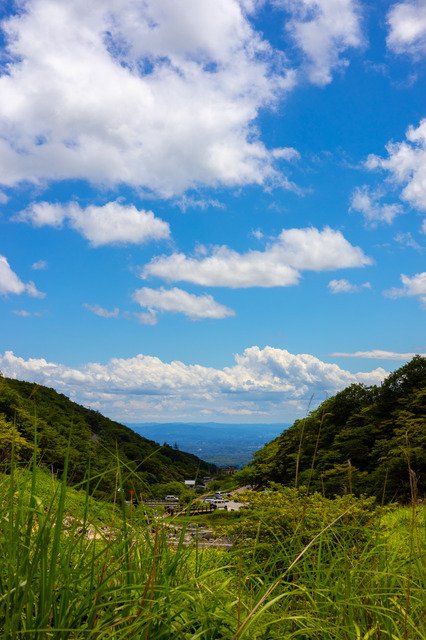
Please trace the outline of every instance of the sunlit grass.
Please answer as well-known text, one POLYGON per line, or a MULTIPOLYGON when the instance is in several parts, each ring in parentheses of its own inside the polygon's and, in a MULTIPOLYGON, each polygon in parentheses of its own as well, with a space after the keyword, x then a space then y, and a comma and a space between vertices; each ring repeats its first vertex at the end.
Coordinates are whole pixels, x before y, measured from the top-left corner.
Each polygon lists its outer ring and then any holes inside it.
MULTIPOLYGON (((426 639, 425 590, 425 510, 422 506, 400 507, 376 517, 366 527, 353 520, 342 510, 334 523, 323 520, 316 530, 299 528, 287 536, 278 533, 266 542, 261 540, 261 527, 268 525, 267 512, 249 541, 242 534, 231 551, 184 546, 185 527, 193 518, 180 517, 178 521, 182 527, 178 543, 169 544, 167 521, 146 511, 143 506, 128 508, 117 490, 108 504, 93 500, 83 486, 76 490, 33 465, 32 470, 16 470, 0 476, 0 627, 4 640, 23 638, 40 639, 118 639, 125 638, 163 640, 175 638, 207 640, 241 638, 258 640, 305 639, 395 640, 426 639)), ((244 520, 244 515, 221 512, 196 521, 220 529, 244 520)), ((118 488, 123 469, 117 466, 118 488)))

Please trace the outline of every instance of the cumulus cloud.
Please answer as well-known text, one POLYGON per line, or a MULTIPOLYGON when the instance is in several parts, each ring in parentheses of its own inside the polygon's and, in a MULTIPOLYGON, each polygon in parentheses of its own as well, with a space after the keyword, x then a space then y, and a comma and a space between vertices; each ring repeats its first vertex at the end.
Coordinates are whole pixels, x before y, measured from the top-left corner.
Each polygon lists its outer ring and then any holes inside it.
POLYGON ((158 358, 140 354, 132 358, 125 359, 113 358, 105 364, 91 363, 75 368, 41 359, 23 359, 8 351, 0 357, 0 368, 6 376, 33 381, 50 386, 80 402, 97 408, 121 420, 160 417, 172 415, 183 417, 198 415, 200 411, 211 411, 211 415, 236 412, 249 407, 251 412, 267 411, 271 419, 286 419, 282 416, 294 417, 295 403, 305 409, 312 394, 317 394, 316 402, 323 401, 325 394, 334 393, 352 383, 379 384, 387 373, 382 367, 369 372, 351 373, 308 354, 291 354, 287 350, 268 347, 262 349, 254 345, 235 357, 235 365, 221 369, 185 364, 179 361, 163 362, 158 358))
POLYGON ((401 281, 403 286, 402 288, 394 287, 389 290, 384 291, 384 296, 395 299, 402 297, 418 297, 423 306, 426 306, 426 272, 422 272, 414 275, 413 277, 406 276, 405 274, 401 274, 401 281))
POLYGON ((370 191, 368 187, 366 185, 356 188, 352 196, 351 203, 351 209, 360 212, 364 217, 367 226, 374 228, 380 223, 392 224, 396 216, 403 213, 403 207, 399 204, 395 203, 391 204, 384 204, 379 202, 380 194, 370 191))
POLYGON ((426 210, 426 119, 423 119, 417 128, 410 126, 407 131, 405 141, 393 143, 389 143, 386 147, 388 155, 385 159, 373 154, 369 156, 365 166, 371 169, 382 169, 387 172, 390 181, 402 188, 400 198, 419 210, 426 210))
MULTIPOLYGON (((126 184, 146 188, 167 198, 197 186, 262 184, 279 179, 274 156, 259 139, 255 123, 259 110, 272 104, 296 83, 295 71, 284 67, 284 56, 274 50, 251 25, 249 15, 258 6, 233 0, 151 0, 136 3, 132 0, 106 0, 97 3, 80 0, 27 0, 16 15, 4 20, 2 26, 6 40, 8 61, 6 71, 0 78, 0 161, 3 167, 1 183, 12 186, 24 180, 39 183, 46 180, 81 179, 108 185, 126 184)), ((356 43, 355 30, 352 35, 334 38, 339 45, 356 43)))
POLYGON ((360 267, 373 263, 359 247, 352 246, 339 231, 326 227, 321 231, 315 228, 283 230, 279 236, 268 245, 264 251, 251 251, 241 254, 225 246, 215 247, 207 257, 189 257, 181 253, 175 253, 170 256, 155 257, 142 271, 142 277, 157 276, 169 281, 185 281, 206 286, 224 286, 234 288, 287 286, 296 285, 301 277, 299 270, 321 271, 352 267, 360 267))
POLYGON ((408 361, 412 359, 415 355, 420 355, 426 358, 426 354, 406 353, 401 353, 383 350, 375 349, 376 350, 364 351, 357 351, 352 353, 342 352, 335 352, 330 354, 330 356, 339 357, 357 358, 374 359, 387 360, 404 361, 408 361))
POLYGON ((34 283, 30 281, 26 284, 24 284, 15 272, 11 268, 6 257, 1 255, 0 256, 0 295, 16 294, 18 295, 25 293, 32 297, 44 298, 46 294, 38 291, 34 283))
POLYGON ((370 289, 372 285, 368 282, 364 283, 361 285, 356 285, 351 283, 346 279, 342 279, 338 280, 334 279, 329 282, 328 287, 331 293, 335 294, 340 293, 355 293, 361 291, 362 288, 370 289))
POLYGON ((307 58, 308 64, 307 73, 311 82, 320 85, 325 85, 331 82, 333 70, 348 66, 348 60, 340 56, 343 52, 350 48, 358 48, 362 46, 363 42, 360 23, 360 4, 354 0, 275 0, 275 4, 279 5, 291 13, 292 17, 286 25, 286 29, 307 58))
POLYGON ((259 286, 265 287, 294 285, 298 283, 300 275, 297 271, 270 252, 251 251, 245 254, 240 254, 225 246, 214 248, 211 255, 205 258, 191 258, 181 253, 175 253, 170 256, 163 256, 155 258, 142 270, 142 277, 153 276, 160 277, 167 281, 184 281, 206 286, 223 286, 233 288, 243 288, 259 286))
POLYGON ((393 5, 388 14, 387 19, 389 27, 389 33, 387 37, 387 46, 393 51, 398 54, 407 53, 414 55, 426 52, 426 3, 422 0, 411 2, 400 2, 393 5))
POLYGON ((91 305, 87 303, 84 303, 83 306, 96 315, 106 318, 118 318, 120 310, 116 307, 114 310, 110 311, 104 308, 98 304, 91 305))
POLYGON ((49 226, 60 228, 65 222, 89 241, 91 245, 95 247, 111 244, 137 244, 154 240, 167 239, 170 235, 170 229, 169 224, 154 216, 152 211, 139 210, 133 205, 123 205, 118 202, 110 202, 102 206, 88 206, 83 209, 76 203, 71 203, 64 205, 45 202, 32 203, 26 210, 19 213, 15 219, 19 221, 31 223, 34 227, 49 226))
POLYGON ((177 288, 167 289, 161 288, 157 290, 145 287, 134 292, 133 299, 143 307, 147 307, 151 315, 155 315, 156 311, 163 311, 175 313, 183 313, 192 320, 213 319, 220 319, 236 315, 233 310, 223 305, 216 302, 211 295, 206 294, 201 296, 194 295, 177 288))

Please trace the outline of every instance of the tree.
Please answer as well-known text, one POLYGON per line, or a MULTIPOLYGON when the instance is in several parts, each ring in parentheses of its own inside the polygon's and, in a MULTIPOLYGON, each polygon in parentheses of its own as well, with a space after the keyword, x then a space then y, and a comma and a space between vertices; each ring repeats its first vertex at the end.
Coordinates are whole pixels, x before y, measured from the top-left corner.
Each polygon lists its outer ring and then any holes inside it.
POLYGON ((350 492, 358 495, 365 493, 386 501, 410 499, 414 479, 420 495, 426 491, 426 357, 415 356, 412 360, 389 376, 380 387, 366 387, 362 385, 352 385, 328 399, 302 420, 298 420, 277 438, 266 445, 254 455, 253 466, 256 483, 260 486, 272 481, 288 486, 303 484, 309 485, 310 491, 324 491, 328 494, 350 492))
POLYGON ((33 446, 21 435, 16 427, 11 423, 7 422, 4 414, 0 414, 0 463, 10 463, 12 456, 12 451, 16 460, 20 460, 20 453, 24 452, 29 453, 33 450, 33 446))

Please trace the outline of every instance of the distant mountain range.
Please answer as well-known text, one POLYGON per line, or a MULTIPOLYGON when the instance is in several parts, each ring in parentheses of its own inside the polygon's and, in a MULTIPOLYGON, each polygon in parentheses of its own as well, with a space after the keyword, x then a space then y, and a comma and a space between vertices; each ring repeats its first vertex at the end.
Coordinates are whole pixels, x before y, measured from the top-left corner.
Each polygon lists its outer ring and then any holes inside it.
POLYGON ((173 447, 175 443, 180 449, 194 454, 206 461, 220 466, 235 465, 241 467, 251 461, 253 453, 263 447, 265 443, 277 437, 290 425, 282 423, 276 424, 267 423, 263 424, 228 424, 211 422, 203 423, 150 423, 128 423, 126 425, 145 438, 152 439, 161 443, 165 442, 173 447))

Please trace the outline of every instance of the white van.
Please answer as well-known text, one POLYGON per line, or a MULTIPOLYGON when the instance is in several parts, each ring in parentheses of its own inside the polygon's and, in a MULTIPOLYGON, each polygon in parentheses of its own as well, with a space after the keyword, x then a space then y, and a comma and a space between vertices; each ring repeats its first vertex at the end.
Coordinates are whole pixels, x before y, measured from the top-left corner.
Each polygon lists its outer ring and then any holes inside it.
POLYGON ((213 504, 217 506, 221 506, 226 504, 226 501, 220 498, 206 498, 205 497, 204 502, 207 503, 213 504))

